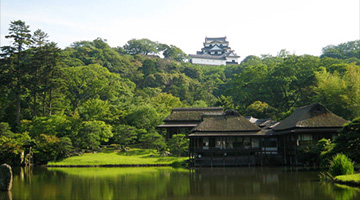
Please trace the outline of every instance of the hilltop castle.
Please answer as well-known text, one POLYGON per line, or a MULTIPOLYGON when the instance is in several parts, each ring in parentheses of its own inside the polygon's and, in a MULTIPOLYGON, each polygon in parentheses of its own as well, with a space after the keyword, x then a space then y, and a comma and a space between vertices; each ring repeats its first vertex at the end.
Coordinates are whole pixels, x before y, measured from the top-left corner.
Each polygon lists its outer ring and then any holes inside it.
POLYGON ((229 47, 229 43, 226 39, 226 37, 215 37, 213 38, 207 37, 206 36, 204 44, 203 42, 204 47, 199 52, 198 50, 196 54, 189 54, 190 60, 189 58, 189 62, 194 64, 211 65, 221 65, 234 64, 238 64, 238 60, 241 56, 236 55, 233 50, 229 47))

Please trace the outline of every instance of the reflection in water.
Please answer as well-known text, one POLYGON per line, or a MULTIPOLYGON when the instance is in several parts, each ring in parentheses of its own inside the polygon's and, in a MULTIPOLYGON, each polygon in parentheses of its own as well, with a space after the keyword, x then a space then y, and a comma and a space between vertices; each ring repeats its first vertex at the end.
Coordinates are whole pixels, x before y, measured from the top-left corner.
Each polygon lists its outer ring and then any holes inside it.
POLYGON ((163 167, 143 168, 136 168, 42 168, 14 169, 14 182, 12 192, 12 199, 125 199, 129 200, 134 199, 200 199, 272 199, 276 200, 289 199, 340 199, 351 200, 360 198, 360 191, 354 188, 339 186, 329 183, 322 183, 318 181, 318 172, 300 171, 296 169, 276 168, 222 168, 178 169, 163 167))
POLYGON ((12 192, 10 191, 0 191, 0 200, 13 200, 12 196, 12 192))

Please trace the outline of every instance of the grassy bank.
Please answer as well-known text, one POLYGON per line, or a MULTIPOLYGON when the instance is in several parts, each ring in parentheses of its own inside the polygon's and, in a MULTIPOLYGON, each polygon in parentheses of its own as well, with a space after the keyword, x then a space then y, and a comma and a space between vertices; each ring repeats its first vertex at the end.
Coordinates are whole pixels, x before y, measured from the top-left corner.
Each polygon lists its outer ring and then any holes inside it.
POLYGON ((337 176, 334 178, 334 182, 338 183, 343 184, 354 186, 360 186, 360 174, 353 174, 349 175, 343 175, 337 176))
POLYGON ((120 152, 117 150, 107 150, 97 153, 84 153, 83 155, 70 157, 58 162, 49 162, 47 166, 150 166, 155 165, 153 166, 170 165, 175 165, 183 162, 189 158, 185 157, 180 157, 162 156, 154 150, 150 149, 142 149, 134 148, 126 152, 120 152))

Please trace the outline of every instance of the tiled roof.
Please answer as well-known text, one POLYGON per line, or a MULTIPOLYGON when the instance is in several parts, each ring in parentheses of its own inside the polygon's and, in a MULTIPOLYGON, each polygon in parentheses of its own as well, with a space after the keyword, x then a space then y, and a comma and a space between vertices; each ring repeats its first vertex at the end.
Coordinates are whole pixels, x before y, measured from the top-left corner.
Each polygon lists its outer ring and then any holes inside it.
POLYGON ((226 37, 206 37, 205 40, 205 42, 213 41, 217 41, 226 42, 226 37))

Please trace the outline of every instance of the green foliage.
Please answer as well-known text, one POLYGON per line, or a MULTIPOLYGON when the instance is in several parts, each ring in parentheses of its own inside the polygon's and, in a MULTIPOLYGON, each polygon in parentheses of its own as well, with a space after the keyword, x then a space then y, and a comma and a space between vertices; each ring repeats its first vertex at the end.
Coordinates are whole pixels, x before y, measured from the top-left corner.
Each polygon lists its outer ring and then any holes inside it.
POLYGON ((163 119, 159 114, 156 109, 156 108, 149 104, 143 104, 141 105, 135 105, 130 108, 129 113, 124 119, 127 123, 127 124, 135 127, 139 129, 145 129, 148 131, 153 129, 158 125, 160 124, 163 119))
POLYGON ((139 141, 142 143, 143 147, 148 148, 154 148, 159 152, 165 148, 166 146, 165 140, 163 136, 158 133, 154 131, 152 131, 141 135, 139 141))
POLYGON ((17 133, 7 132, 7 134, 1 135, 0 136, 0 162, 3 163, 7 163, 11 165, 19 165, 23 162, 23 158, 25 150, 24 145, 29 145, 32 141, 30 137, 27 132, 19 134, 17 133))
POLYGON ((298 158, 299 162, 309 164, 307 165, 312 165, 319 166, 323 168, 327 168, 331 159, 333 155, 332 150, 334 146, 331 141, 330 139, 326 139, 324 138, 319 140, 316 144, 311 144, 303 146, 300 146, 298 150, 298 158))
POLYGON ((126 125, 118 125, 113 128, 113 137, 111 138, 111 142, 114 143, 122 145, 125 147, 126 147, 129 145, 133 144, 138 141, 138 137, 144 134, 146 134, 146 130, 142 129, 138 129, 132 126, 126 125))
POLYGON ((235 108, 232 97, 230 96, 225 96, 221 95, 221 96, 217 98, 217 100, 215 104, 215 106, 222 107, 225 111, 228 110, 235 109, 235 108))
POLYGON ((291 55, 280 57, 265 57, 262 59, 255 57, 251 57, 241 63, 241 73, 235 75, 230 81, 226 83, 226 87, 225 94, 233 97, 235 104, 242 105, 246 107, 256 101, 266 102, 279 111, 277 113, 286 112, 296 107, 299 107, 310 103, 311 101, 310 97, 312 93, 312 86, 314 83, 315 78, 314 73, 318 68, 320 64, 320 60, 318 57, 306 55, 301 56, 291 55))
POLYGON ((163 53, 163 54, 166 59, 172 59, 176 61, 181 62, 185 61, 185 58, 186 60, 188 56, 179 48, 173 45, 167 46, 166 44, 166 48, 163 53))
POLYGON ((342 154, 338 154, 333 157, 329 167, 329 173, 334 177, 340 175, 344 175, 353 174, 354 172, 354 167, 353 163, 346 155, 342 154))
POLYGON ((111 120, 111 115, 109 102, 98 99, 89 99, 81 105, 78 109, 78 111, 82 119, 86 121, 95 120, 103 121, 107 121, 111 120))
POLYGON ((133 40, 129 40, 123 47, 126 53, 133 55, 138 54, 148 55, 149 54, 155 54, 159 53, 160 44, 156 42, 154 42, 148 39, 131 39, 133 40))
POLYGON ((170 149, 170 151, 173 155, 182 156, 187 156, 188 154, 189 144, 189 140, 186 136, 185 134, 174 134, 170 140, 168 141, 168 145, 170 149))
POLYGON ((323 48, 321 57, 329 57, 341 59, 345 59, 354 57, 360 59, 360 40, 355 40, 357 41, 351 41, 337 45, 329 45, 323 48))
POLYGON ((8 123, 4 122, 0 122, 0 136, 10 137, 14 135, 14 134, 11 130, 11 128, 8 123))
POLYGON ((35 117, 32 121, 28 120, 22 120, 21 123, 21 131, 26 132, 24 131, 29 131, 30 136, 34 138, 40 136, 41 134, 52 135, 59 137, 68 136, 72 135, 72 122, 69 117, 68 117, 64 115, 51 115, 53 116, 43 117, 35 117))
POLYGON ((345 71, 341 74, 337 71, 332 72, 334 73, 329 72, 324 68, 322 68, 322 71, 315 73, 316 81, 316 85, 313 89, 316 95, 312 98, 316 101, 321 102, 327 105, 328 109, 332 110, 335 113, 346 118, 354 118, 360 116, 360 67, 353 63, 346 66, 345 71))
POLYGON ((179 107, 183 107, 183 104, 178 97, 173 96, 172 94, 160 93, 158 95, 151 98, 151 103, 155 108, 160 115, 161 115, 161 119, 163 119, 168 116, 171 112, 171 109, 174 108, 179 107))
POLYGON ((126 79, 121 78, 119 74, 111 73, 104 67, 97 65, 91 65, 87 66, 75 67, 64 68, 63 72, 67 90, 67 98, 71 101, 72 109, 76 109, 80 105, 90 99, 98 98, 103 99, 109 99, 118 98, 123 95, 132 95, 132 91, 134 88, 134 84, 126 79))
POLYGON ((267 104, 266 102, 256 101, 255 101, 245 109, 245 114, 249 116, 253 116, 257 118, 270 118, 274 115, 276 114, 276 109, 275 109, 267 104))
POLYGON ((70 138, 66 137, 59 138, 53 135, 50 135, 42 134, 35 140, 34 155, 34 159, 37 165, 38 164, 47 164, 48 161, 56 161, 69 156, 69 154, 72 148, 72 144, 70 138))
POLYGON ((112 130, 111 132, 112 126, 108 125, 104 123, 106 122, 93 120, 94 121, 83 121, 79 130, 78 137, 78 144, 81 148, 94 150, 98 149, 101 142, 107 142, 113 135, 112 130))
POLYGON ((339 132, 339 136, 335 139, 335 143, 334 152, 337 153, 342 153, 346 155, 355 162, 360 163, 360 118, 357 118, 352 121, 344 126, 339 132))

